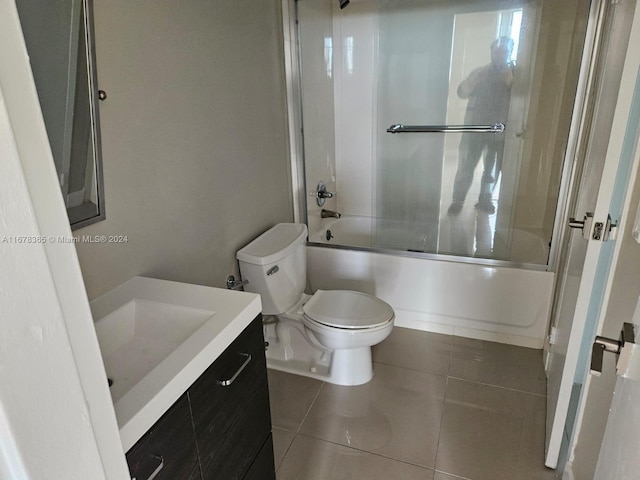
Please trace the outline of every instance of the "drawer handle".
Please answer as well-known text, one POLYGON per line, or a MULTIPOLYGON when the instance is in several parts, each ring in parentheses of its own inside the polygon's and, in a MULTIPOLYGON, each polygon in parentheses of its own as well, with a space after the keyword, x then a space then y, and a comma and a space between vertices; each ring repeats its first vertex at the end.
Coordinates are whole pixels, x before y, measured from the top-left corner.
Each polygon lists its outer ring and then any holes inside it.
MULTIPOLYGON (((164 466, 164 459, 162 456, 154 455, 149 455, 153 458, 159 461, 160 462, 158 466, 156 468, 150 475, 147 480, 153 480, 159 473, 163 468, 164 466)), ((132 479, 130 480, 137 480, 137 477, 132 477, 132 479)))
POLYGON ((246 359, 240 367, 235 373, 232 377, 226 380, 217 380, 217 384, 218 384, 224 387, 230 386, 246 367, 250 363, 252 358, 250 354, 244 353, 240 353, 241 356, 246 357, 246 359))

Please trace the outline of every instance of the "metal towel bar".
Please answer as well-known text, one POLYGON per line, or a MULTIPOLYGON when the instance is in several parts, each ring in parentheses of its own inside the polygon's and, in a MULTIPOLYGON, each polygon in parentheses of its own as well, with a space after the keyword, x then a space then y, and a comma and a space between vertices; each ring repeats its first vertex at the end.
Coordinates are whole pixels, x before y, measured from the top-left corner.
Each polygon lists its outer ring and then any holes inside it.
POLYGON ((502 123, 496 123, 492 125, 431 125, 427 126, 395 124, 390 126, 387 130, 388 133, 464 133, 468 132, 481 133, 502 133, 505 129, 505 125, 502 123))

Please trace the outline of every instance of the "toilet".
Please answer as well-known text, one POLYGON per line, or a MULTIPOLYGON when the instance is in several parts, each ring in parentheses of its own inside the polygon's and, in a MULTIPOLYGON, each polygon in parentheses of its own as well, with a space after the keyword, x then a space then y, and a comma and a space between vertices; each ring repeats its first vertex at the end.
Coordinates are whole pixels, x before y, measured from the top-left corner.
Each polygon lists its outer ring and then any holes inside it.
POLYGON ((305 224, 279 223, 237 252, 242 278, 249 281, 244 288, 248 291, 260 294, 262 302, 267 364, 269 368, 307 376, 340 385, 358 385, 366 383, 373 378, 371 347, 381 342, 390 334, 393 327, 395 315, 391 306, 378 298, 364 293, 345 290, 318 290, 312 295, 305 294, 306 278, 306 257, 305 244, 307 236, 307 229, 305 224))

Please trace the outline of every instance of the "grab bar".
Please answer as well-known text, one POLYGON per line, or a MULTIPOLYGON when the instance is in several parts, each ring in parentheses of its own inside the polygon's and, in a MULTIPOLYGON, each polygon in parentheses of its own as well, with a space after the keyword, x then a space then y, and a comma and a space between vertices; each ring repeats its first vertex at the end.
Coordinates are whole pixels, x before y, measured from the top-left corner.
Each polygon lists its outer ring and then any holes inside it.
POLYGON ((401 124, 395 124, 390 126, 387 130, 388 133, 464 133, 468 132, 479 133, 502 133, 505 129, 505 125, 502 123, 496 123, 492 125, 451 125, 419 126, 413 125, 409 126, 401 124))

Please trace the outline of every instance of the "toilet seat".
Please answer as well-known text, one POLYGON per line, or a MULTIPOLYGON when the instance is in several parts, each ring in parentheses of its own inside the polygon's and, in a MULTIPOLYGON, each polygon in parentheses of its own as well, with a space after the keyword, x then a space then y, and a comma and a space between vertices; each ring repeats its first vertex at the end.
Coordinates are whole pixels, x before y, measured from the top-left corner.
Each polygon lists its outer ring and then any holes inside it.
POLYGON ((352 331, 376 328, 386 325, 394 319, 394 312, 390 305, 376 297, 359 292, 344 290, 318 290, 303 307, 303 312, 307 320, 327 327, 343 329, 352 331))

